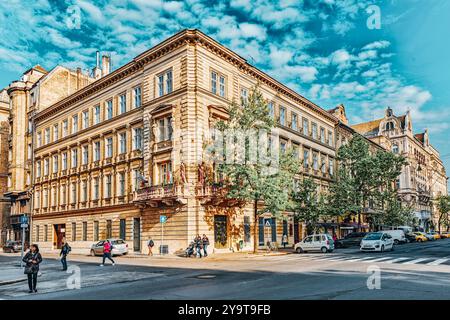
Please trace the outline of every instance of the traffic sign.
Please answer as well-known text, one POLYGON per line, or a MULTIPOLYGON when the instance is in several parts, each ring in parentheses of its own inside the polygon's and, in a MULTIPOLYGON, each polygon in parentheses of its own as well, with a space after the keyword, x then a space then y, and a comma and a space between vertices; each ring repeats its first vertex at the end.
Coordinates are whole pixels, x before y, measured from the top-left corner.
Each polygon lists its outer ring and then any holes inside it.
POLYGON ((21 226, 21 228, 28 228, 28 224, 24 223, 22 223, 21 226))
POLYGON ((163 215, 160 215, 160 222, 161 224, 165 224, 167 220, 167 216, 163 215))
POLYGON ((21 215, 21 223, 24 224, 28 224, 28 217, 27 215, 23 215, 22 217, 21 215))
POLYGON ((271 225, 270 220, 266 220, 265 226, 267 227, 271 227, 271 225))

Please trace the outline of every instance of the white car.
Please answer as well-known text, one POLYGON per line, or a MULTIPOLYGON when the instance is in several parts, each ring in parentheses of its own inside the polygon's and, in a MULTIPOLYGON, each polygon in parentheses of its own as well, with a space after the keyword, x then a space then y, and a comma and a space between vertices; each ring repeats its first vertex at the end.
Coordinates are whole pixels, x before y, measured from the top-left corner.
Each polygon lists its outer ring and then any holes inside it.
POLYGON ((367 234, 362 240, 360 246, 360 251, 374 251, 383 252, 387 250, 393 251, 394 241, 391 235, 383 231, 378 232, 372 232, 367 234))
POLYGON ((317 234, 311 235, 306 237, 300 242, 295 245, 294 249, 297 253, 301 253, 311 251, 320 251, 323 253, 332 252, 334 249, 334 242, 332 238, 329 234, 317 234))
MULTIPOLYGON (((120 239, 107 239, 112 244, 113 248, 111 252, 112 256, 123 255, 129 254, 128 253, 128 244, 125 243, 124 240, 120 239)), ((99 256, 103 255, 103 248, 104 242, 107 240, 102 240, 92 245, 91 248, 90 252, 91 256, 99 256)))
POLYGON ((404 231, 402 230, 384 230, 381 232, 383 232, 392 236, 394 243, 394 244, 405 243, 407 242, 404 231))

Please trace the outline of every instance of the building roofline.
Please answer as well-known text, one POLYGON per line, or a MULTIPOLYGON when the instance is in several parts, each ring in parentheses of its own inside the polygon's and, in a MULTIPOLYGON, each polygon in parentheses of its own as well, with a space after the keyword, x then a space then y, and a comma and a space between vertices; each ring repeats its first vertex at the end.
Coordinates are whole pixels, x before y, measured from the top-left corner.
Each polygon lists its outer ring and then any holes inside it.
POLYGON ((243 58, 234 52, 218 42, 197 29, 184 29, 151 48, 140 54, 129 62, 123 65, 109 74, 97 80, 67 97, 38 113, 35 118, 38 121, 43 119, 87 97, 111 84, 116 82, 126 76, 139 70, 145 65, 159 58, 165 54, 178 48, 184 44, 193 43, 199 43, 203 45, 208 49, 218 54, 225 59, 239 67, 239 69, 248 73, 259 81, 263 81, 277 91, 283 93, 304 106, 333 122, 338 124, 338 119, 322 108, 255 67, 251 65, 243 58))

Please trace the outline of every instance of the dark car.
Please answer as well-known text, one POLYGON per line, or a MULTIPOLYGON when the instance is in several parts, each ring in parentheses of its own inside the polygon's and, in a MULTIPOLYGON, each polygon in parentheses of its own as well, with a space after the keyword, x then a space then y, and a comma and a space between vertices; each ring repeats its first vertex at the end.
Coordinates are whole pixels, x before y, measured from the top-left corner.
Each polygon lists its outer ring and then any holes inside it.
POLYGON ((21 241, 7 241, 5 245, 3 247, 3 252, 6 253, 13 253, 20 252, 22 248, 22 246, 21 241))
POLYGON ((352 232, 346 236, 342 239, 337 240, 335 244, 336 248, 344 248, 354 246, 359 246, 362 239, 366 236, 367 232, 352 232))
POLYGON ((408 243, 409 242, 415 242, 416 240, 416 235, 415 235, 412 233, 405 233, 405 237, 408 243))

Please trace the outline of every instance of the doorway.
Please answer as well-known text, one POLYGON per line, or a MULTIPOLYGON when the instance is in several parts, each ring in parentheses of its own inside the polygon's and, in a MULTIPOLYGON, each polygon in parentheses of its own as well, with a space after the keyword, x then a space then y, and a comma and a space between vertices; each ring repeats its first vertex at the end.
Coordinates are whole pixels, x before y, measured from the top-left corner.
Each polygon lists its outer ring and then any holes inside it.
POLYGON ((140 227, 140 218, 134 218, 133 223, 133 250, 136 252, 140 252, 141 250, 141 246, 140 227))
POLYGON ((54 232, 53 247, 57 249, 61 249, 63 239, 65 238, 66 226, 65 224, 56 224, 58 225, 54 225, 54 232))
POLYGON ((214 234, 215 248, 219 249, 223 249, 228 247, 227 226, 227 216, 223 215, 218 215, 214 216, 214 234))

